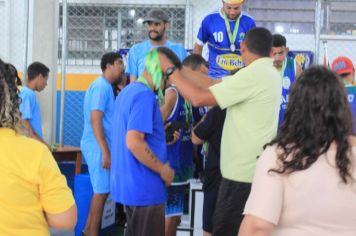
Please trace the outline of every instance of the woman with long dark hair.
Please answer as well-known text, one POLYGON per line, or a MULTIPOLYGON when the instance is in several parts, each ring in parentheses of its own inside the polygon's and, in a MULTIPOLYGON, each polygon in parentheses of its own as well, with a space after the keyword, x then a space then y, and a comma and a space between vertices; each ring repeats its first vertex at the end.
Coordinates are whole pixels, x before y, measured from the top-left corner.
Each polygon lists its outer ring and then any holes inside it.
POLYGON ((65 178, 60 172, 58 167, 48 148, 43 144, 35 140, 20 135, 20 119, 19 106, 20 100, 18 95, 17 80, 18 80, 16 68, 10 64, 4 63, 0 58, 0 184, 1 188, 0 201, 0 235, 32 235, 45 236, 49 235, 49 227, 67 230, 73 229, 77 220, 77 211, 73 196, 71 191, 68 187, 65 178))
POLYGON ((245 207, 245 217, 238 236, 265 236, 269 235, 306 236, 318 235, 327 236, 356 236, 356 186, 355 182, 356 172, 355 166, 356 156, 356 138, 353 134, 353 120, 343 85, 337 75, 326 68, 321 66, 313 66, 305 71, 296 81, 290 93, 290 98, 284 121, 280 128, 278 135, 268 144, 258 161, 251 193, 245 207))

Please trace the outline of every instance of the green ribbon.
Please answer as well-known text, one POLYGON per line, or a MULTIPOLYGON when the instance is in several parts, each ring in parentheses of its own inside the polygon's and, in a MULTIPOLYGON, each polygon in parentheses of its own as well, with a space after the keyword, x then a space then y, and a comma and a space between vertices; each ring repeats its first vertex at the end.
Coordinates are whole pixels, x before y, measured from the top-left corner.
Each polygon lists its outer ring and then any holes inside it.
POLYGON ((184 106, 186 117, 186 123, 190 125, 192 125, 193 116, 192 113, 192 104, 188 101, 185 99, 184 100, 184 106))
POLYGON ((283 60, 281 69, 280 73, 282 80, 283 83, 284 73, 286 68, 286 64, 285 60, 287 59, 283 60))
POLYGON ((231 49, 231 45, 235 45, 235 43, 237 35, 240 22, 241 12, 240 15, 236 20, 235 27, 234 26, 234 31, 232 34, 228 18, 227 17, 226 13, 224 13, 224 15, 225 25, 227 30, 228 36, 230 43, 230 47, 231 49))
MULTIPOLYGON (((157 95, 159 103, 160 104, 162 104, 164 100, 164 96, 163 92, 161 88, 161 83, 163 78, 162 75, 163 75, 157 50, 153 49, 148 53, 147 54, 145 58, 145 68, 146 70, 149 74, 153 82, 154 87, 153 90, 157 95)), ((142 74, 138 79, 137 81, 142 83, 146 85, 149 89, 150 87, 147 80, 146 79, 142 74)))

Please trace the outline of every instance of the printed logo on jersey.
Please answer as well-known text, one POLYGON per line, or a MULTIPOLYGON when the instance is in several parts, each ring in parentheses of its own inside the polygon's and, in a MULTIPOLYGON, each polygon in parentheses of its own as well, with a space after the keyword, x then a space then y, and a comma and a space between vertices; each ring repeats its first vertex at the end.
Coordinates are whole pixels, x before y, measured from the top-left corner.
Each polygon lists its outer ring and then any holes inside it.
POLYGON ((288 90, 289 90, 291 85, 291 81, 289 77, 285 76, 283 79, 282 83, 283 89, 288 90))
POLYGON ((352 94, 348 94, 347 99, 348 97, 348 102, 352 103, 354 100, 354 95, 352 94))
POLYGON ((243 67, 243 63, 242 58, 240 55, 234 54, 221 54, 223 55, 218 55, 216 58, 216 64, 222 68, 226 70, 232 71, 243 67))
POLYGON ((286 107, 288 103, 289 99, 289 95, 282 95, 281 98, 281 107, 282 105, 281 109, 286 109, 286 107))
POLYGON ((240 42, 244 40, 245 38, 245 33, 243 32, 242 31, 239 35, 239 40, 240 42))

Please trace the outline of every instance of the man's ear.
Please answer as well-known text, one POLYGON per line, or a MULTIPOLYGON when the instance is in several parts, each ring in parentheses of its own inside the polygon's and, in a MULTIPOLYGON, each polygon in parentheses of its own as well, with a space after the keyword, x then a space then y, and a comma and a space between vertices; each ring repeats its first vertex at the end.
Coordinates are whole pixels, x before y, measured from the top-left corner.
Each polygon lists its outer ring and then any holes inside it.
POLYGON ((165 22, 164 25, 166 30, 169 29, 170 24, 167 22, 165 22))
POLYGON ((270 57, 273 58, 276 51, 276 48, 274 47, 272 47, 270 53, 270 57))
POLYGON ((289 49, 289 47, 286 47, 285 51, 286 55, 288 55, 289 49))

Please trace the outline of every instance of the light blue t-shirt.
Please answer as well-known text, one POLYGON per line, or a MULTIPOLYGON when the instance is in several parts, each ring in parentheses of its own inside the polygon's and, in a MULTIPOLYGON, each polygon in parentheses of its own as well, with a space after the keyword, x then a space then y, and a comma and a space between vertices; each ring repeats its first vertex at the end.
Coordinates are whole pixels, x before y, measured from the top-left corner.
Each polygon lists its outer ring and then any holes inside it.
POLYGON ((81 142, 81 148, 84 149, 92 148, 95 150, 100 150, 99 144, 97 143, 91 124, 90 117, 92 111, 97 110, 103 112, 102 123, 104 131, 104 134, 107 144, 110 145, 111 128, 113 111, 114 95, 112 87, 109 81, 108 81, 102 76, 100 76, 92 83, 88 89, 85 94, 83 107, 84 121, 84 128, 82 137, 81 142))
MULTIPOLYGON (((125 72, 136 77, 137 78, 143 73, 144 67, 144 62, 146 54, 153 48, 157 48, 157 46, 151 44, 149 40, 133 45, 130 49, 128 55, 128 59, 125 72)), ((177 56, 180 60, 181 61, 183 61, 187 55, 187 53, 183 46, 179 44, 167 40, 165 45, 163 46, 172 50, 177 56)))
POLYGON ((28 120, 31 126, 34 131, 39 137, 43 138, 42 129, 42 123, 40 107, 38 102, 34 91, 25 86, 23 86, 20 91, 19 96, 21 98, 21 102, 19 108, 19 109, 21 113, 22 119, 28 120))
POLYGON ((163 163, 167 163, 167 156, 165 135, 161 113, 155 94, 147 86, 140 82, 135 82, 130 84, 123 89, 115 100, 112 131, 110 181, 110 187, 112 198, 116 201, 128 206, 145 206, 163 204, 166 200, 166 188, 164 182, 158 174, 147 167, 138 160, 135 157, 127 147, 126 140, 127 131, 133 130, 144 133, 144 140, 157 158, 163 163))
MULTIPOLYGON (((239 27, 235 43, 234 44, 236 49, 233 53, 230 48, 230 44, 223 14, 219 10, 206 16, 203 20, 197 36, 197 44, 202 46, 206 43, 208 44, 209 54, 208 62, 209 66, 209 70, 208 75, 213 78, 219 78, 231 74, 231 71, 242 68, 243 64, 240 51, 240 44, 244 39, 247 32, 252 28, 256 27, 255 20, 244 12, 241 12, 239 27)), ((233 32, 236 22, 235 20, 229 20, 231 32, 233 32)))

